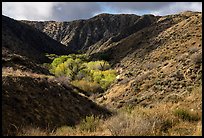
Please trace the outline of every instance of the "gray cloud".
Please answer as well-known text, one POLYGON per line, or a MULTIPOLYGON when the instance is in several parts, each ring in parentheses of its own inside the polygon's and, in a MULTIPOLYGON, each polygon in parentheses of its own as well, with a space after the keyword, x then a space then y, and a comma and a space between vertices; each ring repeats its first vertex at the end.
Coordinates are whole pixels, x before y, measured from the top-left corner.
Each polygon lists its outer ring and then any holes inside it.
POLYGON ((168 6, 172 4, 172 2, 106 2, 105 5, 110 7, 117 11, 124 10, 132 10, 136 11, 134 10, 138 11, 151 10, 160 9, 160 8, 168 6))
POLYGON ((57 20, 66 21, 71 20, 75 20, 76 18, 81 19, 86 19, 92 17, 96 12, 100 12, 101 10, 101 8, 99 4, 94 2, 62 2, 55 5, 54 6, 52 10, 52 16, 57 20))
POLYGON ((146 14, 165 15, 169 14, 173 14, 188 10, 195 11, 202 11, 202 3, 200 2, 2 2, 2 14, 11 17, 15 19, 22 20, 22 19, 27 20, 49 20, 64 21, 68 21, 80 19, 86 19, 91 17, 97 14, 105 12, 108 13, 129 13, 141 15, 146 14))
POLYGON ((100 4, 99 4, 95 2, 3 2, 2 5, 2 14, 16 19, 23 20, 21 19, 28 20, 48 20, 65 21, 69 21, 79 19, 84 19, 92 17, 95 13, 100 12, 101 10, 100 4))
POLYGON ((173 3, 167 6, 168 7, 163 7, 159 9, 153 11, 152 13, 159 15, 162 15, 173 14, 185 11, 197 11, 201 12, 202 10, 202 2, 175 2, 177 3, 173 3))
POLYGON ((163 15, 179 13, 180 12, 189 10, 192 11, 202 11, 202 2, 107 2, 103 5, 109 7, 108 9, 112 9, 109 11, 112 11, 116 13, 121 13, 126 12, 138 14, 148 14, 150 13, 158 15, 163 15))

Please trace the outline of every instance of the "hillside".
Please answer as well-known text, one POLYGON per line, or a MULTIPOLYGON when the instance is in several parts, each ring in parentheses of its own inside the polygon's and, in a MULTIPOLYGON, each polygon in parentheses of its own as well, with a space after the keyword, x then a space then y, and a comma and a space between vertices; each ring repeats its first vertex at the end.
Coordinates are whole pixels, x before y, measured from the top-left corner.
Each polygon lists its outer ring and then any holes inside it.
POLYGON ((53 131, 58 127, 65 125, 73 126, 77 124, 87 116, 93 115, 107 117, 105 116, 110 115, 110 111, 98 105, 83 95, 82 96, 83 91, 70 85, 69 82, 64 82, 59 79, 61 78, 56 78, 50 74, 48 70, 42 66, 42 63, 49 62, 51 61, 46 56, 46 54, 56 54, 60 55, 67 54, 71 52, 68 48, 39 31, 25 24, 4 16, 2 16, 2 129, 2 135, 17 135, 23 128, 32 127, 40 128, 49 132, 53 131))
MULTIPOLYGON (((145 106, 153 106, 157 103, 171 101, 177 102, 182 99, 183 95, 188 95, 193 87, 198 86, 202 84, 202 13, 185 12, 180 14, 161 17, 156 23, 133 34, 128 37, 117 42, 105 45, 106 49, 101 51, 92 56, 98 57, 101 53, 106 55, 110 58, 116 69, 120 70, 118 82, 115 82, 110 89, 106 92, 105 97, 103 102, 114 107, 121 107, 124 105, 136 105, 141 104, 145 106)), ((100 46, 104 48, 104 45, 100 46)))
POLYGON ((2 84, 2 125, 3 129, 2 133, 5 135, 16 135, 16 133, 19 133, 20 129, 27 127, 38 127, 42 129, 52 131, 58 127, 65 125, 69 125, 72 126, 78 123, 87 116, 92 115, 103 115, 105 116, 111 113, 107 110, 97 105, 86 97, 79 95, 80 90, 77 89, 70 85, 61 83, 56 79, 51 76, 47 76, 42 74, 36 74, 27 72, 15 71, 3 69, 2 84))
POLYGON ((13 54, 16 54, 30 59, 36 61, 34 62, 41 63, 47 62, 51 61, 45 56, 45 53, 59 54, 60 55, 64 54, 68 54, 71 52, 68 48, 56 41, 51 38, 45 34, 38 30, 29 26, 28 25, 10 18, 2 15, 2 57, 4 62, 7 62, 13 54))
MULTIPOLYGON (((15 22, 15 27, 21 26, 32 35, 42 37, 40 43, 33 44, 31 39, 25 35, 19 36, 11 30, 12 26, 6 25, 2 25, 3 33, 2 38, 3 49, 2 54, 3 68, 2 77, 3 94, 2 92, 3 122, 4 134, 6 135, 13 131, 18 135, 59 135, 68 136, 72 135, 76 136, 92 135, 90 136, 103 135, 117 136, 126 135, 158 136, 191 135, 202 135, 202 21, 202 12, 195 12, 187 11, 178 14, 163 16, 146 15, 140 16, 130 14, 101 14, 86 20, 77 20, 69 22, 65 22, 47 21, 43 22, 31 21, 15 21, 6 17, 7 21, 1 22, 15 22), (88 61, 84 64, 77 56, 73 54, 74 59, 63 57, 68 60, 59 59, 55 62, 62 66, 56 65, 52 74, 38 63, 50 62, 46 58, 45 53, 62 55, 76 52, 86 54, 88 61), (85 80, 96 80, 101 77, 98 82, 105 82, 104 75, 100 72, 105 71, 101 63, 105 63, 98 60, 105 60, 110 70, 118 73, 114 77, 114 82, 103 91, 98 89, 98 84, 92 81, 92 84, 85 80), (80 74, 74 81, 70 78, 66 69, 81 70, 85 71, 86 75, 80 74), (86 117, 92 115, 106 116, 114 113, 104 120, 96 117, 86 117), (57 130, 53 132, 47 131, 48 127, 57 130), (22 128, 25 132, 17 131, 18 128, 22 128), (91 73, 95 78, 91 78, 87 72, 91 73), (32 48, 36 53, 29 53, 32 48), (93 72, 100 73, 98 77, 93 72), (24 51, 17 48, 21 46, 24 51), (72 86, 76 81, 78 85, 72 86), (34 47, 38 44, 42 47, 34 47), (40 48, 45 46, 44 51, 40 48), (5 44, 9 42, 9 47, 5 44), (96 69, 100 67, 102 71, 96 69), (86 76, 84 80, 78 78, 82 78, 86 76), (60 74, 55 76, 53 74, 60 74)), ((104 74, 108 78, 108 74, 104 74)))
POLYGON ((120 79, 117 83, 116 81, 105 94, 106 99, 104 103, 120 107, 125 104, 129 105, 130 103, 134 105, 143 101, 142 103, 150 105, 154 101, 160 99, 167 99, 164 97, 178 97, 179 94, 184 93, 196 85, 201 85, 202 67, 201 60, 202 62, 202 36, 201 32, 202 26, 202 13, 188 11, 173 15, 161 16, 145 15, 141 16, 120 14, 119 15, 101 14, 87 20, 79 20, 71 22, 36 22, 24 21, 24 22, 33 26, 46 33, 53 38, 73 49, 79 46, 76 50, 82 50, 93 58, 93 60, 102 59, 108 60, 113 65, 114 69, 119 70, 120 79), (86 34, 84 38, 89 37, 92 43, 86 44, 81 37, 70 37, 75 35, 80 36, 80 34, 86 34), (74 46, 69 43, 64 43, 65 39, 72 41, 76 41, 83 42, 84 46, 76 42, 74 46), (102 33, 100 39, 95 39, 95 30, 101 27, 102 24, 104 26, 96 33, 98 34, 102 33), (65 27, 73 29, 73 30, 64 32, 65 27), (108 30, 109 33, 104 34, 104 30, 108 30), (78 28, 77 33, 72 31, 77 28, 78 28), (71 28, 72 24, 77 27, 71 28), (64 28, 63 32, 60 28, 64 28), (172 92, 168 94, 166 91, 172 92), (179 93, 175 96, 175 92, 179 93))

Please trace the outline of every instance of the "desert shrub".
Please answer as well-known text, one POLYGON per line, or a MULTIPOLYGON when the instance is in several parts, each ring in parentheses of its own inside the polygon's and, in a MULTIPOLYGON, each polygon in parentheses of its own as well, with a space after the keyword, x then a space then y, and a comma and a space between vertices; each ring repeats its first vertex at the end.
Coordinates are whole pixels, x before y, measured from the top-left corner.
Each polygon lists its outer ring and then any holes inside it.
POLYGON ((82 80, 83 79, 87 81, 91 81, 92 79, 90 75, 89 76, 90 72, 88 69, 84 68, 85 69, 81 69, 77 74, 76 79, 78 80, 82 80))
POLYGON ((38 127, 39 128, 35 127, 28 126, 23 128, 22 129, 20 132, 18 132, 17 136, 47 136, 50 134, 48 132, 44 131, 38 127))
POLYGON ((61 77, 55 77, 55 80, 59 82, 64 85, 68 85, 68 82, 70 82, 70 79, 68 77, 64 76, 59 76, 61 77))
POLYGON ((86 65, 89 70, 102 70, 102 71, 110 69, 110 66, 108 62, 102 61, 90 61, 92 62, 88 62, 86 65))
POLYGON ((186 61, 189 54, 187 53, 183 53, 185 54, 179 55, 177 56, 177 60, 180 61, 186 61))
POLYGON ((114 70, 98 71, 92 70, 92 72, 91 70, 94 82, 96 82, 101 85, 101 87, 105 90, 109 87, 112 82, 116 79, 116 71, 114 70))
POLYGON ((65 65, 66 64, 63 63, 59 64, 53 71, 52 69, 52 73, 53 73, 57 76, 64 76, 62 75, 66 74, 67 70, 65 65))
POLYGON ((101 87, 98 83, 94 82, 91 82, 83 80, 74 80, 73 82, 72 80, 72 85, 74 85, 74 86, 79 88, 83 90, 83 91, 95 93, 99 93, 103 91, 101 87))
POLYGON ((83 61, 89 61, 89 57, 85 54, 69 54, 68 57, 74 59, 74 60, 78 58, 79 59, 83 61))
POLYGON ((193 63, 198 64, 198 63, 202 63, 202 53, 195 53, 191 55, 191 59, 193 63))
POLYGON ((46 53, 45 56, 52 60, 55 60, 53 59, 60 57, 58 55, 54 54, 50 54, 46 53))
POLYGON ((152 124, 148 119, 144 118, 141 116, 137 114, 138 115, 129 114, 122 112, 120 112, 120 113, 107 120, 106 124, 108 129, 110 130, 113 136, 140 136, 151 135, 152 133, 152 124))
POLYGON ((72 79, 74 79, 74 78, 81 69, 83 69, 84 66, 80 65, 84 62, 79 58, 74 58, 76 59, 68 58, 65 60, 67 61, 61 60, 62 61, 56 60, 55 59, 51 65, 53 67, 50 69, 51 73, 55 74, 57 76, 61 76, 63 75, 68 77, 72 79), (54 62, 55 61, 57 62, 54 62))
POLYGON ((179 117, 180 118, 186 121, 196 121, 200 120, 200 117, 196 114, 191 113, 188 111, 184 109, 177 109, 173 112, 174 114, 174 115, 179 117))
POLYGON ((83 131, 93 132, 96 131, 97 127, 98 127, 99 121, 100 120, 99 117, 95 117, 92 115, 90 116, 85 116, 87 117, 83 120, 82 121, 79 125, 79 129, 83 131))
POLYGON ((145 80, 149 77, 152 72, 150 71, 149 71, 142 73, 142 74, 137 76, 136 79, 137 82, 140 82, 145 80))
POLYGON ((202 122, 200 122, 202 121, 198 122, 196 130, 194 134, 194 136, 202 136, 202 122))
POLYGON ((160 64, 158 63, 147 63, 149 64, 145 64, 144 67, 149 70, 151 70, 155 68, 160 64))
POLYGON ((64 63, 66 67, 67 72, 66 70, 66 76, 70 77, 72 80, 75 79, 76 79, 76 77, 79 71, 83 69, 85 67, 81 65, 83 62, 81 59, 77 58, 74 60, 71 58, 70 58, 65 62, 64 63))
POLYGON ((63 126, 58 128, 57 128, 54 134, 50 135, 53 136, 68 136, 77 135, 73 132, 76 132, 75 128, 70 126, 63 126))
POLYGON ((198 51, 200 49, 197 47, 190 47, 189 50, 190 54, 192 54, 198 51))
POLYGON ((68 59, 68 56, 61 56, 59 57, 54 59, 52 63, 51 64, 52 67, 54 68, 58 66, 58 65, 62 63, 68 59))
POLYGON ((169 132, 168 131, 168 129, 172 128, 173 124, 171 120, 167 119, 165 120, 161 123, 160 131, 164 132, 165 133, 169 132))

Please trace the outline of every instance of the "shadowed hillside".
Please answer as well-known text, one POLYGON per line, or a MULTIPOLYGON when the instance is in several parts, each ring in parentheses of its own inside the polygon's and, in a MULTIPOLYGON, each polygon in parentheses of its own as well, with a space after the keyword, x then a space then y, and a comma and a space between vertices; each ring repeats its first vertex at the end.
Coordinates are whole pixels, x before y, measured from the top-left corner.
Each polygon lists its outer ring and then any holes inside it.
POLYGON ((35 62, 40 63, 49 62, 49 60, 45 55, 45 53, 50 53, 62 55, 63 54, 68 54, 71 52, 68 48, 56 41, 52 39, 48 36, 40 31, 31 27, 26 24, 19 22, 8 17, 2 15, 2 49, 3 61, 5 61, 6 63, 7 58, 8 56, 8 58, 14 54, 17 54, 28 58, 35 61, 35 62))
POLYGON ((42 74, 38 74, 26 73, 20 71, 16 72, 17 71, 10 72, 7 70, 3 70, 2 85, 2 121, 3 135, 14 135, 21 130, 21 128, 32 126, 33 127, 37 127, 51 131, 61 126, 66 125, 72 126, 78 123, 87 116, 92 115, 105 116, 111 113, 107 110, 97 105, 86 97, 79 95, 80 90, 77 89, 70 85, 64 85, 50 76, 50 77, 42 74))

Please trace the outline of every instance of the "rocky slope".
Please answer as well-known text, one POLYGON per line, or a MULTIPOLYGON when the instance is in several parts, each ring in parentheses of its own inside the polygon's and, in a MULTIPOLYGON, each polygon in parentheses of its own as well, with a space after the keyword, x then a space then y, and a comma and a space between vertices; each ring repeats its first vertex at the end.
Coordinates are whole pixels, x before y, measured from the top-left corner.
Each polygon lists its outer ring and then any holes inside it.
POLYGON ((120 39, 125 37, 136 31, 148 26, 152 24, 157 17, 155 17, 152 15, 147 15, 141 16, 133 15, 121 14, 117 15, 107 14, 101 14, 87 20, 78 20, 70 22, 61 22, 49 21, 45 22, 25 21, 21 21, 23 22, 32 26, 33 26, 38 29, 45 33, 54 39, 58 41, 76 51, 78 50, 83 51, 85 51, 89 49, 89 47, 97 42, 102 39, 108 39, 112 36, 120 33, 120 37, 119 35, 116 39, 120 39))
POLYGON ((85 50, 86 53, 91 55, 93 59, 105 59, 112 63, 113 67, 119 72, 118 81, 114 83, 104 95, 99 95, 99 102, 108 105, 116 107, 121 107, 124 105, 131 105, 141 104, 150 106, 156 102, 167 101, 172 99, 177 101, 182 97, 181 95, 187 94, 195 86, 201 84, 202 68, 202 36, 201 32, 202 26, 202 13, 187 11, 173 15, 162 16, 145 15, 141 16, 129 15, 116 15, 102 14, 87 20, 80 20, 67 23, 47 22, 25 22, 31 25, 46 33, 50 36, 62 43, 76 50, 85 50), (70 31, 64 32, 59 28, 66 30, 66 24, 70 31), (101 27, 100 31, 94 31, 101 27), (80 36, 75 38, 70 36, 80 36), (76 42, 77 42, 72 44, 69 42, 76 42), (71 28, 72 25, 76 27, 71 28))
MULTIPOLYGON (((184 12, 179 14, 166 16, 162 17, 153 24, 125 38, 113 43, 103 45, 98 44, 98 46, 101 50, 93 55, 96 59, 101 54, 108 56, 115 67, 119 71, 118 81, 114 83, 104 95, 100 95, 98 99, 99 103, 102 103, 110 107, 119 108, 126 105, 142 105, 146 107, 151 107, 156 106, 157 103, 165 102, 169 101, 177 103, 190 93, 193 88, 202 84, 202 14, 194 12, 184 12)), ((200 105, 197 109, 201 109, 201 102, 200 105)))

